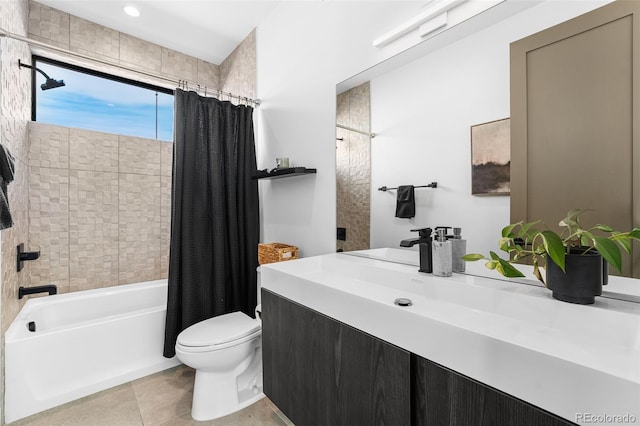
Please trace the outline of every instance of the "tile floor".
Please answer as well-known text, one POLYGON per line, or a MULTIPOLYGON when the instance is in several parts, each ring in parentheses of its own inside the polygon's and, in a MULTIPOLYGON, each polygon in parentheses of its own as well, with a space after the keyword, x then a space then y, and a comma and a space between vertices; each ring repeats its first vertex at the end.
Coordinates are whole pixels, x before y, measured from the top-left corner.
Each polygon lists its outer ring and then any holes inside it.
POLYGON ((196 422, 190 416, 194 377, 194 370, 182 365, 86 397, 14 422, 10 426, 170 426, 196 425, 217 426, 290 426, 294 425, 266 397, 243 410, 222 418, 206 422, 196 422))

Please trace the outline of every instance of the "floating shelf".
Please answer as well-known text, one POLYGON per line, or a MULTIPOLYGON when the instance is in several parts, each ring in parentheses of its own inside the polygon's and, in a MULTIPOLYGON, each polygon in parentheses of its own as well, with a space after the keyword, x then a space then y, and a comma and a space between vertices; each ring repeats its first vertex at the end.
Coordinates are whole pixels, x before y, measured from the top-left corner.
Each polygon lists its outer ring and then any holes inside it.
POLYGON ((276 169, 269 172, 265 170, 259 170, 256 176, 253 177, 253 179, 278 179, 288 177, 304 175, 310 174, 314 174, 318 171, 314 168, 294 167, 288 168, 276 169))

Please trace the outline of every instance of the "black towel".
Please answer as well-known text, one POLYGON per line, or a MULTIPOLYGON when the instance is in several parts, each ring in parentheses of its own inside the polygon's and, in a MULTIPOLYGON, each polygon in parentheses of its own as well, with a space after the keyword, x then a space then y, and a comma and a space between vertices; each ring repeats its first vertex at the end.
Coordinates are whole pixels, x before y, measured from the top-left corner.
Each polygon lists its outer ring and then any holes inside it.
POLYGON ((414 186, 410 185, 404 186, 399 186, 397 190, 396 217, 401 218, 411 218, 415 216, 415 203, 414 186))
POLYGON ((0 230, 10 228, 13 224, 12 218, 10 212, 7 191, 7 185, 14 180, 14 160, 12 156, 6 148, 0 144, 0 230))

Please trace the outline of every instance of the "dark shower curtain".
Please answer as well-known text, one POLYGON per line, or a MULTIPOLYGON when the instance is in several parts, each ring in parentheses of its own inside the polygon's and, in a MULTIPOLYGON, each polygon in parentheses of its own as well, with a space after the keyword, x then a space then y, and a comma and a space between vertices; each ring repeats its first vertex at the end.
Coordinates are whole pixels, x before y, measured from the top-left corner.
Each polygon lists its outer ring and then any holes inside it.
POLYGON ((240 106, 176 89, 175 98, 174 155, 173 162, 171 235, 164 357, 174 357, 177 336, 182 330, 195 323, 215 316, 239 310, 253 317, 257 301, 256 288, 257 247, 259 240, 259 211, 257 181, 252 179, 256 172, 256 162, 252 115, 253 107, 240 106))

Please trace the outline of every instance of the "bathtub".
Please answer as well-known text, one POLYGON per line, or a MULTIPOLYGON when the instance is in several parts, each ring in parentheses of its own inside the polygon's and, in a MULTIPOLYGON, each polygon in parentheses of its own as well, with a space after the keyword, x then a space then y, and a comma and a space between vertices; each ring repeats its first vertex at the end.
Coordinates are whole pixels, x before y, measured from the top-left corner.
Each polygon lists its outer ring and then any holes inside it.
POLYGON ((180 364, 176 357, 169 359, 162 357, 166 310, 167 280, 160 280, 37 298, 28 300, 5 334, 5 422, 10 422, 82 397, 180 364))

